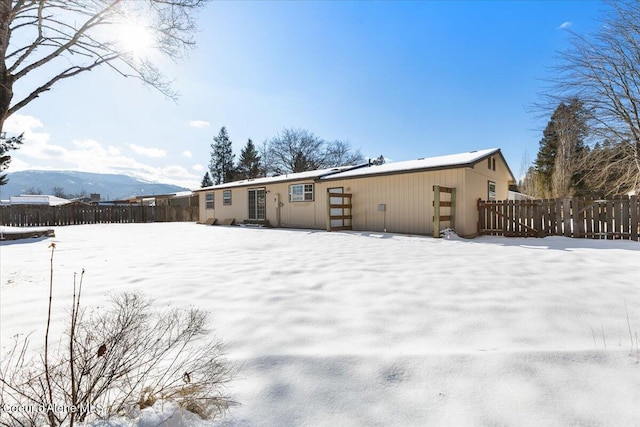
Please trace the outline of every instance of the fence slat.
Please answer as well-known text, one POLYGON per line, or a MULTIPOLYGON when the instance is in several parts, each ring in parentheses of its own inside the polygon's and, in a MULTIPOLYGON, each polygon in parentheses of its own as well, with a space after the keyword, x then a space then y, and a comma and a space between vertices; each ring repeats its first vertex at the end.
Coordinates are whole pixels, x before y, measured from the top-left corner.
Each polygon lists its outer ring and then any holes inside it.
POLYGON ((119 223, 134 223, 160 221, 190 221, 194 222, 198 220, 198 207, 163 207, 158 211, 157 207, 145 206, 81 206, 73 205, 49 206, 30 206, 24 205, 0 206, 0 225, 20 227, 53 226, 60 226, 80 224, 119 223))
POLYGON ((584 238, 630 239, 636 241, 640 240, 640 199, 637 195, 629 197, 620 197, 610 200, 554 199, 514 201, 477 201, 478 217, 478 234, 510 236, 534 236, 557 235, 569 237, 584 238))

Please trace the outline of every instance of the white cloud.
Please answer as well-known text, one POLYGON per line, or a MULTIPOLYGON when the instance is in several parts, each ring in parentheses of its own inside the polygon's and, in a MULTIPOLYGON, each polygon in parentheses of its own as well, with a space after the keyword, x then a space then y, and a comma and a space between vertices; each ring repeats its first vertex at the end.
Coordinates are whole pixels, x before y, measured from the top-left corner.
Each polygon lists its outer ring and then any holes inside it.
POLYGON ((197 128, 208 128, 210 125, 210 123, 206 121, 200 120, 192 120, 189 122, 189 126, 197 128))
POLYGON ((43 126, 42 122, 36 118, 32 116, 18 114, 14 114, 6 120, 4 126, 4 130, 10 133, 20 134, 21 133, 33 132, 33 129, 38 128, 42 128, 43 126))
POLYGON ((192 156, 193 156, 191 151, 186 150, 182 152, 182 156, 186 158, 192 158, 192 156))
POLYGON ((565 29, 569 28, 572 24, 570 21, 566 21, 562 23, 557 29, 565 29))
MULTIPOLYGON (((9 172, 33 169, 46 170, 71 170, 100 173, 108 173, 123 174, 154 182, 158 182, 177 185, 189 188, 198 188, 201 177, 197 174, 180 165, 163 165, 159 166, 146 164, 135 159, 124 155, 119 147, 105 144, 93 139, 75 140, 66 146, 51 143, 49 134, 38 129, 45 127, 36 117, 15 114, 9 118, 5 124, 5 130, 11 134, 24 133, 25 140, 20 149, 11 153, 12 161, 9 172)), ((153 158, 166 157, 166 151, 155 148, 146 148, 131 144, 129 147, 138 154, 153 158)))
POLYGON ((144 147, 133 144, 129 144, 129 147, 137 154, 148 157, 155 158, 161 158, 166 157, 167 153, 166 151, 158 148, 152 148, 144 147))
POLYGON ((196 164, 192 166, 192 170, 200 172, 204 170, 205 169, 203 165, 199 164, 196 164))

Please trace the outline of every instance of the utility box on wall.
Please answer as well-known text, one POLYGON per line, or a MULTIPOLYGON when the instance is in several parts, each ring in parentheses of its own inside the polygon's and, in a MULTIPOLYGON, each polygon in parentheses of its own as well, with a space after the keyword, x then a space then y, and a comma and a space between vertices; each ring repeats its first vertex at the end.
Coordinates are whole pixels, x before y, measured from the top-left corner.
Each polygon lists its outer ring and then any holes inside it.
POLYGON ((378 211, 384 212, 385 210, 386 212, 386 204, 378 204, 378 211))

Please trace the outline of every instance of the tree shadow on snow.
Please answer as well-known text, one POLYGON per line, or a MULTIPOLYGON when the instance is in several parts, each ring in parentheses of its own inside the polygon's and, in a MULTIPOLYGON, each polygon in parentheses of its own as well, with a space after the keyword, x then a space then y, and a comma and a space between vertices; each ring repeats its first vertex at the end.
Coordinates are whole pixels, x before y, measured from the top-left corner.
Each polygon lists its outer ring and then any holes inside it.
POLYGON ((569 251, 579 249, 586 249, 609 250, 613 249, 622 250, 640 251, 640 242, 628 240, 612 240, 598 239, 576 238, 557 236, 550 236, 542 238, 501 237, 487 236, 481 236, 472 241, 478 243, 527 248, 553 250, 569 251))

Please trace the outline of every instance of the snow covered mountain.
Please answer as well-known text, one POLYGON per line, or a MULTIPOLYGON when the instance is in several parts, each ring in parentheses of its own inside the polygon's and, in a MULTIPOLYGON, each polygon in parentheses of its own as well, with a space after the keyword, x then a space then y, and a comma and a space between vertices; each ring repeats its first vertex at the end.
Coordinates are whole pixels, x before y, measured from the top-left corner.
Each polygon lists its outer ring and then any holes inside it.
POLYGON ((67 195, 72 195, 97 193, 101 195, 102 200, 120 199, 134 195, 163 194, 187 190, 187 189, 174 185, 150 182, 124 175, 91 173, 70 171, 52 171, 30 170, 7 174, 9 182, 0 188, 0 197, 7 200, 12 196, 31 193, 54 194, 57 190, 62 191, 67 195))

